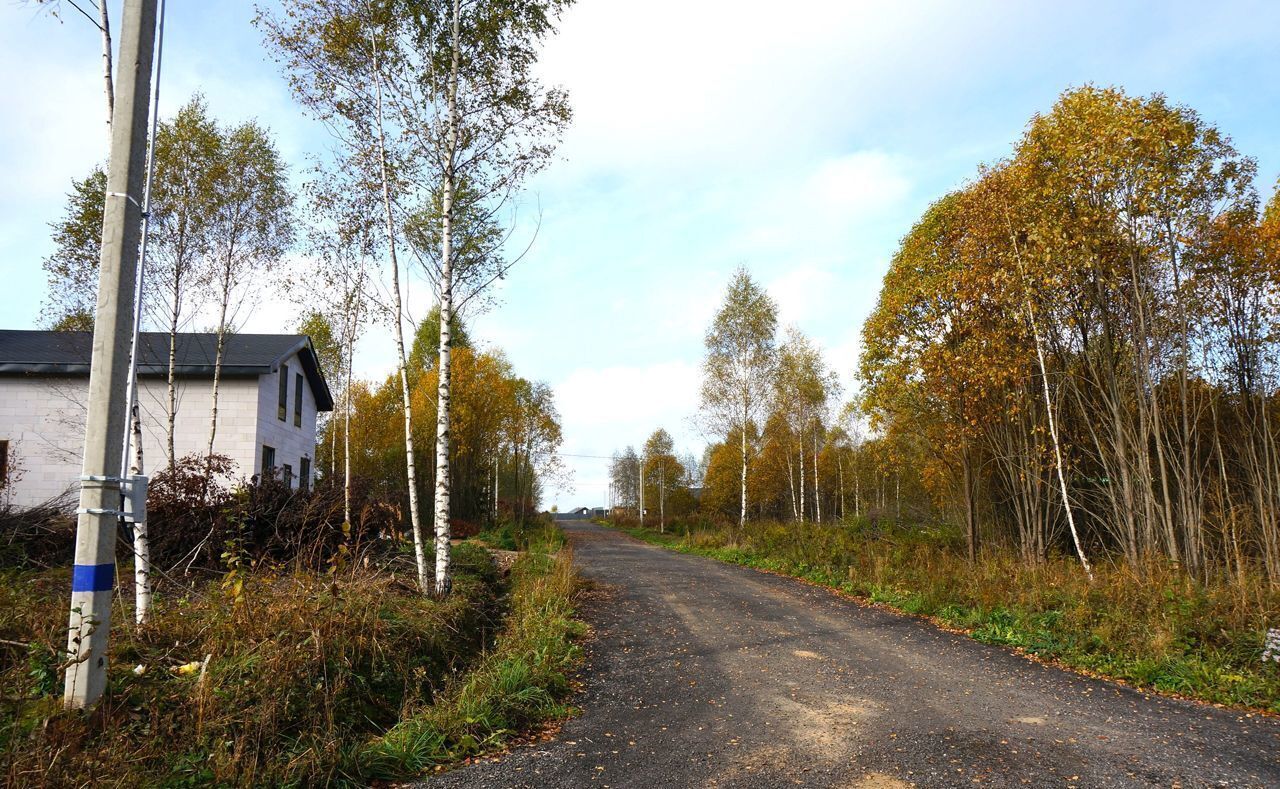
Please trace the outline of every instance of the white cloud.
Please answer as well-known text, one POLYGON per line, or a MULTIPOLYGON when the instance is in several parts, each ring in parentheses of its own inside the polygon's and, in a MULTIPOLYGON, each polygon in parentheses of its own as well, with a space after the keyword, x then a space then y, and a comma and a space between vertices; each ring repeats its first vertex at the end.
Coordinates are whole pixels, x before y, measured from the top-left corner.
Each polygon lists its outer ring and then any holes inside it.
POLYGON ((576 369, 554 386, 557 406, 561 414, 566 439, 563 448, 565 463, 573 473, 572 488, 548 491, 548 504, 557 503, 564 507, 585 504, 602 504, 608 482, 608 456, 628 445, 639 447, 656 428, 662 427, 672 434, 678 448, 693 450, 698 442, 687 420, 696 411, 701 373, 696 365, 679 362, 666 362, 647 366, 612 366, 576 369))
POLYGON ((838 307, 840 301, 843 297, 839 289, 836 275, 830 270, 814 265, 805 264, 791 268, 781 275, 768 282, 766 288, 778 305, 780 325, 794 324, 802 326, 838 307))
POLYGON ((911 182, 905 172, 905 160, 899 156, 891 156, 880 151, 858 151, 848 155, 823 162, 808 180, 806 189, 826 211, 851 217, 859 216, 865 221, 867 215, 877 216, 896 206, 910 194, 911 182))

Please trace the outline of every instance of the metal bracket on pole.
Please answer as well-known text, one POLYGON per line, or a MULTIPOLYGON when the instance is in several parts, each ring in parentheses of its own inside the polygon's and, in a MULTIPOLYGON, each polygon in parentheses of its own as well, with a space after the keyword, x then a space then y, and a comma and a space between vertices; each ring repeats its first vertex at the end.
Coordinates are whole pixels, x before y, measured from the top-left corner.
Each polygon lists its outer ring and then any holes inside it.
POLYGON ((116 517, 132 523, 144 522, 146 518, 146 501, 149 479, 144 475, 136 475, 126 478, 103 475, 83 475, 79 478, 82 483, 97 483, 104 487, 116 487, 121 491, 122 509, 90 508, 77 508, 76 515, 84 514, 116 517))

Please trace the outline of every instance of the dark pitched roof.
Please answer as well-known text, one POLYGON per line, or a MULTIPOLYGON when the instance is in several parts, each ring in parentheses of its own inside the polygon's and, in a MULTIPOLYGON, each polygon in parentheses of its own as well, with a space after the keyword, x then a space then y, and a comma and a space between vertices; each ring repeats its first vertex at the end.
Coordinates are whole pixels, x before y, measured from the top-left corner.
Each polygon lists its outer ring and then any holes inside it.
MULTIPOLYGON (((0 330, 0 375, 33 374, 88 375, 93 333, 17 330, 0 330)), ((305 335, 231 334, 226 337, 221 374, 227 377, 254 377, 275 371, 284 360, 297 353, 320 410, 329 412, 333 407, 333 401, 309 338, 305 335)), ((209 377, 213 375, 218 335, 211 333, 180 333, 175 344, 175 373, 184 377, 209 377)), ((139 337, 139 376, 168 376, 169 334, 156 332, 142 332, 139 337)))

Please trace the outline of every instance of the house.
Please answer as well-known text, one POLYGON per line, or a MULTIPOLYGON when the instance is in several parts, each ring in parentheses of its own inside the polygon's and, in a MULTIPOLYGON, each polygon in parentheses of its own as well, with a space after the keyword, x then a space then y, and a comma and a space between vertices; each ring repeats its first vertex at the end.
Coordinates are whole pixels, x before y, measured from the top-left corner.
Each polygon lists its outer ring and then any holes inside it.
MULTIPOLYGON (((31 507, 75 491, 81 471, 92 333, 0 330, 0 503, 31 507)), ((333 409, 333 401, 309 338, 303 335, 233 334, 226 337, 219 388, 214 452, 232 458, 237 476, 249 477, 265 471, 278 474, 295 486, 306 487, 313 482, 317 413, 333 409)), ((178 458, 207 451, 212 420, 211 401, 217 336, 211 333, 179 333, 175 349, 176 413, 174 427, 174 453, 178 458)), ((168 464, 168 400, 169 334, 144 332, 139 336, 138 401, 143 440, 144 473, 150 476, 168 464)))

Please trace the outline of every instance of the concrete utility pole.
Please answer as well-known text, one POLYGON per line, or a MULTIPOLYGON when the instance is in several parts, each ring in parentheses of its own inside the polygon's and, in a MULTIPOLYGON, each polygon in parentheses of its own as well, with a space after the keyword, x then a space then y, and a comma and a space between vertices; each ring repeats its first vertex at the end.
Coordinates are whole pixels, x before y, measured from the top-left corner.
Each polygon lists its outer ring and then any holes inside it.
POLYGON ((141 222, 141 204, 145 168, 150 87, 156 26, 156 0, 125 0, 122 15, 122 32, 103 225, 98 295, 91 360, 85 444, 73 572, 68 646, 70 662, 65 679, 64 705, 77 709, 93 706, 105 690, 111 595, 115 578, 116 523, 121 505, 121 450, 127 419, 125 405, 141 222))

